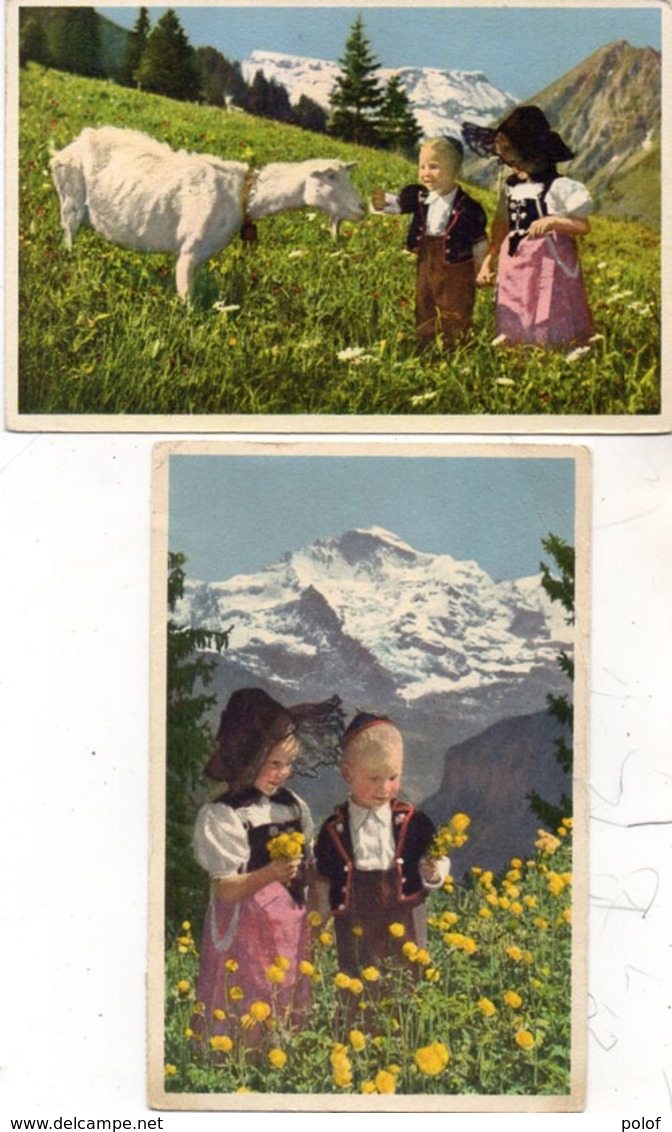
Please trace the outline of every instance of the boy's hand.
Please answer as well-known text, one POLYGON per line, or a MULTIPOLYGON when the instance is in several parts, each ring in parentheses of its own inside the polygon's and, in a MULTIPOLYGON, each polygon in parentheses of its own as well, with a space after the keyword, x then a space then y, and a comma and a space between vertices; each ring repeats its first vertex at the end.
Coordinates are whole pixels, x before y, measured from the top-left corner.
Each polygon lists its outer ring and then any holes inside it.
POLYGON ((386 198, 385 190, 380 187, 376 187, 373 192, 371 198, 372 206, 376 211, 381 211, 385 208, 386 198))
POLYGON ((285 884, 290 882, 297 875, 301 862, 301 858, 294 858, 290 859, 284 858, 278 858, 270 863, 269 868, 273 876, 273 879, 285 884))
POLYGON ((441 878, 441 875, 438 867, 435 861, 431 859, 421 860, 420 867, 421 874, 424 880, 430 883, 435 884, 439 882, 441 878))

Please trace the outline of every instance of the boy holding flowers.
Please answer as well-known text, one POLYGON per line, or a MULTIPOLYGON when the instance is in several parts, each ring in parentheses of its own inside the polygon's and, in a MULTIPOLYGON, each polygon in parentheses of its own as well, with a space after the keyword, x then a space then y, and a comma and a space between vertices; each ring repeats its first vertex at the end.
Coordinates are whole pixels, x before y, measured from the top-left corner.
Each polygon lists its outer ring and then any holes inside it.
POLYGON ((440 886, 448 876, 450 863, 447 857, 431 857, 436 830, 429 817, 398 797, 404 758, 403 739, 396 725, 386 717, 360 712, 347 727, 342 742, 341 772, 349 788, 349 798, 323 823, 316 843, 316 860, 321 896, 333 914, 340 970, 351 977, 400 953, 400 942, 424 945, 425 916, 423 904, 427 889, 440 886))

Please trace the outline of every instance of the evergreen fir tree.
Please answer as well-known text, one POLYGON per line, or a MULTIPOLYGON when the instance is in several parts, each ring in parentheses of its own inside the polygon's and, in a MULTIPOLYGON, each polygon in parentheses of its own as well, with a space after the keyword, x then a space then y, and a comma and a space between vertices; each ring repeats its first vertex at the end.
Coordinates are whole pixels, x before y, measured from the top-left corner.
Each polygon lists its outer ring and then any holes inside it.
POLYGON ((359 144, 376 145, 378 138, 376 121, 383 99, 383 92, 375 75, 379 64, 372 54, 361 16, 357 16, 346 43, 344 57, 339 60, 342 69, 330 98, 332 112, 328 131, 336 137, 359 144))
POLYGON ((389 78, 385 91, 378 123, 379 144, 384 148, 410 156, 414 155, 422 135, 422 131, 414 116, 408 96, 397 74, 389 78))
POLYGON ((60 70, 91 77, 101 77, 104 73, 101 58, 101 41, 99 20, 96 12, 93 8, 74 7, 70 8, 53 9, 53 29, 52 47, 53 65, 60 70))
POLYGON ((327 115, 323 108, 316 102, 312 99, 302 94, 294 110, 294 120, 296 125, 304 129, 319 133, 325 133, 327 128, 327 115))
POLYGON ((28 62, 32 61, 47 66, 51 63, 51 57, 47 35, 41 19, 37 12, 30 9, 20 9, 19 49, 19 67, 25 67, 28 62))
POLYGON ((136 73, 148 41, 151 30, 151 24, 146 6, 139 9, 139 15, 133 28, 128 37, 123 61, 119 75, 119 82, 126 86, 135 86, 137 82, 136 73))
POLYGON ((181 100, 194 100, 198 98, 200 85, 195 53, 191 46, 174 10, 169 8, 151 32, 136 72, 136 79, 142 89, 181 100))
POLYGON ((211 681, 216 662, 202 655, 205 649, 221 651, 227 647, 230 630, 211 630, 180 625, 174 618, 176 604, 183 595, 185 555, 170 553, 168 564, 167 686, 166 759, 166 920, 170 931, 176 930, 185 917, 201 918, 207 901, 207 890, 202 871, 194 859, 191 842, 198 803, 195 793, 203 770, 214 744, 214 737, 204 715, 216 704, 216 697, 194 689, 199 685, 203 690, 211 681))
MULTIPOLYGON (((575 550, 557 536, 550 534, 542 543, 543 548, 554 560, 555 566, 551 567, 542 561, 540 567, 542 574, 542 586, 552 601, 560 601, 566 612, 566 623, 573 626, 575 618, 575 550)), ((555 831, 564 817, 572 815, 572 798, 564 793, 558 806, 549 802, 533 791, 528 797, 532 811, 540 818, 551 831, 555 831)), ((573 707, 567 694, 558 696, 547 694, 548 713, 554 717, 571 736, 573 724, 573 707)), ((555 740, 555 757, 565 773, 571 773, 573 765, 573 749, 562 735, 555 740)), ((562 649, 557 658, 560 669, 573 683, 575 670, 574 661, 562 649)))

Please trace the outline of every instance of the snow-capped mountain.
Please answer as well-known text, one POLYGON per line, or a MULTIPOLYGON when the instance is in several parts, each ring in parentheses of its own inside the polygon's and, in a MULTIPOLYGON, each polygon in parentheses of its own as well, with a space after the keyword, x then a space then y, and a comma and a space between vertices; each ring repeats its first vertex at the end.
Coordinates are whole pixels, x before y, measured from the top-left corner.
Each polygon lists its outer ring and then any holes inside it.
MULTIPOLYGON (((377 74, 383 88, 391 76, 396 73, 409 98, 417 121, 426 137, 447 133, 459 135, 462 120, 470 120, 482 125, 490 125, 515 105, 516 100, 493 85, 481 71, 445 71, 433 68, 402 67, 394 69, 380 69, 377 74)), ((256 50, 241 64, 246 81, 251 82, 258 71, 262 72, 267 80, 273 79, 286 88, 293 103, 297 103, 301 95, 306 95, 325 109, 329 110, 329 97, 341 69, 337 62, 256 50)))
MULTIPOLYGON (((350 531, 291 553, 257 574, 239 576, 212 585, 188 581, 180 615, 198 625, 204 617, 209 626, 234 624, 227 657, 266 679, 275 675, 288 687, 302 691, 306 673, 331 670, 367 668, 406 704, 428 695, 478 692, 502 684, 518 683, 539 668, 554 670, 558 647, 569 645, 569 633, 560 608, 549 601, 537 577, 496 584, 476 563, 417 551, 389 532, 374 528, 350 531)), ((363 694, 360 683, 351 690, 363 694)))
MULTIPOLYGON (((438 821, 454 803, 456 778, 448 768, 457 764, 457 783, 464 781, 473 817, 486 829, 495 821, 507 846, 529 819, 526 797, 532 789, 555 798, 562 778, 553 754, 559 725, 547 714, 546 694, 568 692, 569 686, 556 661, 560 647, 571 652, 572 638, 561 606, 549 601, 538 576, 497 583, 475 562, 417 551, 390 531, 377 527, 350 530, 289 553, 259 572, 208 584, 189 579, 174 614, 176 621, 209 628, 233 627, 228 648, 218 660, 210 690, 218 700, 212 723, 234 689, 260 685, 286 705, 340 695, 347 718, 360 709, 388 713, 401 728, 405 745, 404 794, 414 803, 427 798, 438 821), (478 766, 461 778, 459 768, 472 750, 478 766), (478 782, 487 805, 476 800, 478 782), (503 777, 497 785, 499 761, 503 777)), ((318 814, 324 817, 345 789, 336 768, 326 767, 314 778, 299 778, 295 786, 318 814)))

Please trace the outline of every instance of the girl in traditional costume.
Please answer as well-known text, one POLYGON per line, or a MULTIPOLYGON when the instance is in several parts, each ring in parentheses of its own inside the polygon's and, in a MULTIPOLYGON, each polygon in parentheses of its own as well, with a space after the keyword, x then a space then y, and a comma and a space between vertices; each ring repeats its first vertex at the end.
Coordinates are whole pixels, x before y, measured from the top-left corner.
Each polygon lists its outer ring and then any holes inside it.
MULTIPOLYGON (((303 734, 325 734, 338 723, 340 702, 336 697, 322 704, 286 709, 257 687, 233 692, 221 717, 216 749, 205 770, 209 777, 226 782, 227 790, 199 810, 193 839, 196 857, 211 879, 211 898, 204 926, 197 989, 205 1031, 212 1036, 231 1032, 231 1018, 262 1020, 271 999, 275 1016, 290 1026, 298 1021, 309 1002, 310 979, 301 976, 300 965, 308 953, 307 891, 312 865, 313 822, 307 804, 285 784, 302 749, 303 734), (288 845, 295 850, 288 856, 283 851, 288 845)), ((254 1043, 254 1026, 250 1026, 250 1041, 254 1043)))
POLYGON ((587 302, 575 238, 590 232, 591 197, 584 184, 558 173, 557 164, 570 160, 574 155, 537 106, 516 107, 495 129, 485 129, 466 122, 461 129, 468 146, 481 156, 496 156, 513 171, 506 180, 493 225, 489 250, 477 278, 477 285, 486 286, 496 281, 497 343, 513 344, 524 343, 543 346, 577 346, 588 342, 595 331, 587 302))

